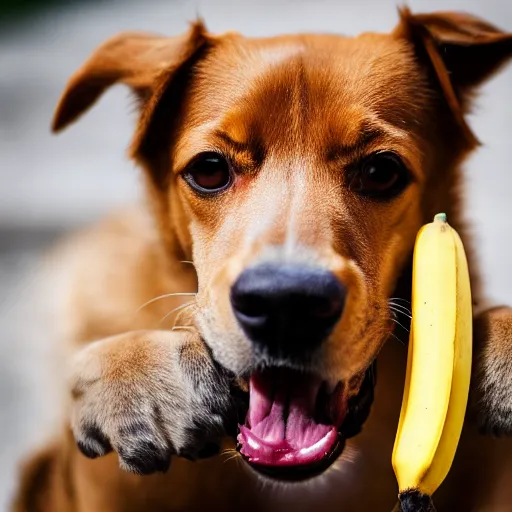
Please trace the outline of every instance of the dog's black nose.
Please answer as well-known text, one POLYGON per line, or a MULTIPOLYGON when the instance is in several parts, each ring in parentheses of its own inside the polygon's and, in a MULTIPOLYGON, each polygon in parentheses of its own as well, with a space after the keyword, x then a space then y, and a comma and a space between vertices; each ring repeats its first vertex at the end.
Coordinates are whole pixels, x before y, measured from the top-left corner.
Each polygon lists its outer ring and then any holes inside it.
POLYGON ((251 341, 271 355, 287 356, 300 355, 318 345, 325 339, 341 316, 345 304, 346 289, 332 273, 324 269, 295 264, 267 263, 250 268, 244 271, 233 285, 231 292, 231 302, 237 320, 251 341))

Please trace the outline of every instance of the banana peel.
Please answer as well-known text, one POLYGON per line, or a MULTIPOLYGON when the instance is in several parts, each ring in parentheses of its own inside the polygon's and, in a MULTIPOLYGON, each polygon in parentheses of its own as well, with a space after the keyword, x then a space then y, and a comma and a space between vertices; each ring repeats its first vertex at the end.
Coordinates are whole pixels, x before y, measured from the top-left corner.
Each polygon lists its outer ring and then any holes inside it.
POLYGON ((445 214, 437 214, 432 222, 422 227, 416 238, 413 257, 412 302, 412 315, 405 384, 401 412, 392 457, 392 463, 399 487, 399 500, 394 510, 404 512, 435 512, 431 497, 447 476, 453 461, 462 430, 469 392, 472 355, 472 308, 470 282, 467 260, 462 242, 457 232, 449 225, 445 214))

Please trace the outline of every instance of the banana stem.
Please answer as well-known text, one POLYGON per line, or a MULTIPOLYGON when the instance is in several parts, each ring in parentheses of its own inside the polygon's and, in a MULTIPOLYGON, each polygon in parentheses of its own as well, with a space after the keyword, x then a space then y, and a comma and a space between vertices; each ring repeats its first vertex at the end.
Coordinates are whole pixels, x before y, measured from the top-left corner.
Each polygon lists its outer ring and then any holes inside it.
POLYGON ((399 499, 395 507, 392 512, 437 512, 430 496, 422 493, 418 490, 414 489, 410 489, 400 493, 398 497, 399 499))

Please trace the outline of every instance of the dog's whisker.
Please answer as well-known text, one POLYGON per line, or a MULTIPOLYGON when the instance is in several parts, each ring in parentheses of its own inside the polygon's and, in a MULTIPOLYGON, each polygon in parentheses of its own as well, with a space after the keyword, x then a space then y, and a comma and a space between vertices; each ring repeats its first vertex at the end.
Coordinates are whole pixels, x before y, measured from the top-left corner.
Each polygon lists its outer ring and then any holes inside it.
POLYGON ((401 314, 409 318, 410 319, 412 319, 412 313, 410 309, 402 305, 393 303, 394 302, 389 301, 388 303, 388 307, 391 312, 392 312, 395 319, 397 314, 401 314))
POLYGON ((394 323, 399 326, 405 331, 408 333, 410 333, 410 327, 407 326, 410 324, 404 325, 398 320, 396 316, 395 316, 390 320, 394 323))
POLYGON ((411 315, 406 313, 402 311, 400 311, 392 310, 395 319, 397 318, 396 314, 401 314, 408 318, 408 319, 412 320, 412 316, 411 315))
POLYGON ((223 463, 224 464, 225 464, 232 460, 236 458, 236 455, 231 455, 231 456, 226 458, 222 461, 223 463))
MULTIPOLYGON (((230 456, 224 459, 222 463, 226 463, 233 460, 239 459, 241 456, 236 450, 233 450, 229 452, 230 454, 230 456)), ((222 452, 225 453, 227 452, 222 452)))
POLYGON ((410 311, 410 307, 404 303, 396 302, 393 300, 391 299, 387 302, 391 305, 403 308, 407 310, 408 311, 410 311))
POLYGON ((171 331, 180 330, 188 330, 197 331, 196 327, 192 326, 174 326, 171 330, 171 331))
POLYGON ((389 305, 394 307, 399 308, 408 312, 409 314, 411 311, 411 309, 403 304, 397 303, 393 302, 395 301, 390 300, 388 303, 389 305))
POLYGON ((396 324, 400 326, 402 328, 407 332, 409 333, 411 331, 408 328, 401 323, 395 318, 393 318, 392 321, 396 324))
POLYGON ((392 332, 390 332, 389 335, 396 339, 401 345, 405 346, 408 344, 403 340, 401 339, 392 332))
POLYGON ((406 317, 410 320, 412 320, 412 315, 402 310, 398 310, 392 307, 390 307, 390 311, 392 312, 396 319, 397 317, 396 315, 400 314, 405 316, 406 317))
POLYGON ((191 307, 196 304, 195 301, 190 301, 175 308, 170 311, 161 319, 159 323, 161 324, 162 323, 173 313, 177 311, 179 311, 186 308, 191 307))
POLYGON ((388 302, 398 304, 407 305, 411 304, 411 302, 405 299, 391 297, 391 298, 388 299, 388 302))
POLYGON ((411 304, 411 302, 410 300, 398 297, 393 297, 389 299, 389 301, 398 302, 404 302, 408 304, 411 304))
MULTIPOLYGON (((397 312, 392 309, 390 309, 391 315, 392 313, 392 318, 391 320, 396 324, 403 328, 403 329, 409 333, 410 332, 409 328, 408 328, 399 321, 397 317, 397 312)), ((401 312, 399 312, 403 314, 405 313, 401 312)), ((413 317, 408 317, 411 318, 413 317)))
MULTIPOLYGON (((174 322, 173 327, 179 324, 183 314, 184 314, 187 312, 188 308, 183 308, 182 310, 178 311, 174 319, 174 322)), ((187 323, 183 325, 193 325, 189 322, 185 322, 187 323)))
POLYGON ((228 459, 233 456, 239 455, 239 452, 234 448, 226 448, 218 455, 223 456, 231 456, 229 457, 225 457, 228 458, 228 459))
POLYGON ((238 451, 234 448, 232 448, 228 447, 221 451, 219 455, 223 455, 224 454, 237 452, 238 451))
MULTIPOLYGON (((394 305, 390 305, 390 310, 395 314, 397 313, 402 314, 410 319, 412 319, 412 315, 407 311, 399 309, 394 305)), ((396 319, 396 316, 395 317, 396 319)))
POLYGON ((197 295, 197 292, 179 292, 175 293, 163 294, 148 301, 139 307, 136 311, 136 313, 137 313, 145 307, 159 300, 170 297, 181 296, 193 296, 197 295))

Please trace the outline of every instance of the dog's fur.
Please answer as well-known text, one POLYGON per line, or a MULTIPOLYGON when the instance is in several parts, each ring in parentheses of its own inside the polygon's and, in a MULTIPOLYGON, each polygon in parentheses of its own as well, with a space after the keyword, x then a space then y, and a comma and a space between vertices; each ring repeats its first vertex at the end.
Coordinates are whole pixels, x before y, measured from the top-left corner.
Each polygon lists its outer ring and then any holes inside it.
MULTIPOLYGON (((14 507, 17 512, 69 511, 92 512, 198 510, 391 510, 397 495, 389 458, 400 405, 406 349, 389 337, 389 297, 410 298, 410 262, 416 231, 441 210, 471 248, 459 211, 460 164, 478 143, 464 119, 476 89, 512 55, 512 36, 471 15, 451 13, 415 15, 403 8, 397 28, 390 34, 364 34, 355 38, 326 35, 298 35, 252 40, 232 32, 214 37, 198 22, 181 37, 170 38, 138 33, 123 33, 101 45, 70 81, 57 108, 53 128, 58 131, 77 119, 110 86, 119 82, 129 85, 139 101, 140 115, 130 154, 144 170, 150 208, 124 213, 70 240, 59 256, 73 266, 64 317, 71 326, 67 337, 78 349, 72 365, 71 430, 26 465, 14 507), (343 317, 307 367, 331 382, 355 380, 379 353, 379 380, 373 412, 361 435, 350 440, 339 461, 321 477, 294 485, 264 483, 233 452, 210 458, 228 428, 236 426, 237 395, 245 386, 242 376, 257 364, 252 346, 235 321, 229 302, 230 287, 242 270, 260 261, 302 261, 329 269, 350 290, 343 317), (396 199, 382 202, 364 199, 351 190, 343 171, 376 150, 391 150, 401 155, 413 177, 410 185, 396 199), (196 154, 211 149, 227 155, 239 173, 233 187, 216 198, 198 197, 180 175, 196 154), (160 295, 196 291, 193 303, 179 312, 176 325, 163 317, 183 299, 168 297, 138 307, 160 295), (168 469, 167 473, 141 477, 119 469, 146 474, 168 469)), ((508 439, 497 441, 476 432, 507 434, 512 431, 512 310, 504 307, 483 312, 475 259, 469 255, 475 313, 475 362, 471 409, 452 472, 435 497, 439 510, 508 510, 512 501, 512 454, 508 439)))

